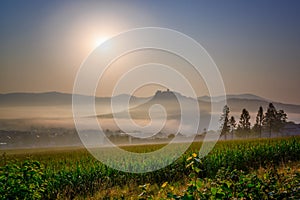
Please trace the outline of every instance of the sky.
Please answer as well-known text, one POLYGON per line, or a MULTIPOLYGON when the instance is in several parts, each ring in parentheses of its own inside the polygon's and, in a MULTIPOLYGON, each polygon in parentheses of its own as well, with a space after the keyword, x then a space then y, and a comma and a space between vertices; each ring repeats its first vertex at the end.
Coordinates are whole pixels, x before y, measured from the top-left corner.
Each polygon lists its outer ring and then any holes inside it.
MULTIPOLYGON (((222 75, 227 94, 252 93, 276 101, 288 103, 300 104, 299 80, 300 70, 300 1, 257 0, 249 1, 127 1, 62 1, 58 0, 48 1, 28 1, 4 0, 0 2, 0 93, 21 92, 39 92, 54 91, 71 93, 76 74, 81 64, 93 49, 102 41, 116 34, 130 29, 144 27, 163 27, 179 31, 193 38, 205 48, 217 65, 222 75)), ((150 96, 156 88, 147 88, 140 92, 140 96, 150 96)), ((196 86, 198 96, 207 95, 207 91, 204 86, 196 86)), ((115 67, 115 72, 121 73, 120 67, 125 63, 120 62, 115 67)), ((109 94, 100 92, 96 95, 105 96, 109 94)))

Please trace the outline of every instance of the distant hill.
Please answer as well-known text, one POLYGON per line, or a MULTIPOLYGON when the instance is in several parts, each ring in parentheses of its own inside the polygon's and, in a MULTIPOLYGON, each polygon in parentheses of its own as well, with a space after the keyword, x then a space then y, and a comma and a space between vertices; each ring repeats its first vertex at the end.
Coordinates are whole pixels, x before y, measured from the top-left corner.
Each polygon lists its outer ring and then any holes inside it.
MULTIPOLYGON (((154 96, 146 99, 148 100, 144 102, 133 107, 129 109, 130 114, 133 118, 144 119, 149 119, 149 109, 153 106, 158 104, 162 106, 165 110, 168 116, 168 118, 178 118, 180 114, 180 107, 178 99, 182 102, 187 103, 191 101, 196 101, 195 99, 189 98, 182 95, 180 93, 172 92, 168 90, 169 91, 157 91, 154 96)), ((127 116, 127 110, 123 110, 125 111, 117 112, 115 116, 122 118, 127 116)), ((109 113, 111 114, 100 115, 97 117, 104 118, 111 118, 113 114, 109 113)), ((157 109, 153 110, 154 114, 161 111, 162 110, 157 109)))
MULTIPOLYGON (((233 98, 227 100, 227 103, 231 110, 232 111, 239 112, 244 108, 251 112, 257 112, 259 106, 262 106, 266 112, 266 109, 268 105, 271 101, 262 100, 250 99, 241 99, 233 98)), ((287 113, 299 113, 300 115, 300 105, 286 104, 277 102, 273 102, 273 103, 277 110, 278 109, 282 109, 287 113)))
POLYGON ((234 95, 218 96, 214 97, 204 96, 198 97, 198 100, 210 102, 210 101, 213 102, 218 102, 224 100, 226 98, 227 100, 232 99, 240 99, 255 100, 266 101, 270 101, 266 99, 256 95, 252 94, 232 94, 234 95))
MULTIPOLYGON (((52 106, 67 105, 71 105, 72 103, 72 94, 67 93, 53 92, 46 92, 44 93, 16 93, 0 94, 0 106, 52 106)), ((124 102, 125 99, 130 98, 132 102, 135 101, 139 102, 144 100, 148 98, 139 98, 125 94, 121 94, 113 97, 116 103, 120 102, 124 102)), ((99 103, 110 103, 111 99, 110 97, 97 97, 96 96, 95 101, 99 103)), ((87 98, 94 98, 93 96, 79 95, 77 95, 82 97, 83 99, 87 98)))
POLYGON ((47 92, 45 93, 16 93, 0 94, 0 106, 34 106, 53 105, 59 105, 70 104, 72 97, 70 94, 55 92, 47 92))

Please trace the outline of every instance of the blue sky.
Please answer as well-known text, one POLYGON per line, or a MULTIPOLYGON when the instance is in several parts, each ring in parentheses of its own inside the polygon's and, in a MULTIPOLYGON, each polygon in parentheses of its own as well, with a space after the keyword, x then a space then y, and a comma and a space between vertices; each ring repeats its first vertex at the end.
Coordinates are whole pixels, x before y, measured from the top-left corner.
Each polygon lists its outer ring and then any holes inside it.
POLYGON ((71 92, 76 73, 81 63, 92 49, 97 37, 107 37, 132 28, 151 26, 165 27, 179 31, 188 35, 204 46, 216 63, 222 73, 227 93, 253 93, 277 101, 300 104, 299 80, 300 64, 300 1, 294 1, 144 1, 13 1, 0 1, 0 93, 17 92, 31 92, 52 91, 71 92))

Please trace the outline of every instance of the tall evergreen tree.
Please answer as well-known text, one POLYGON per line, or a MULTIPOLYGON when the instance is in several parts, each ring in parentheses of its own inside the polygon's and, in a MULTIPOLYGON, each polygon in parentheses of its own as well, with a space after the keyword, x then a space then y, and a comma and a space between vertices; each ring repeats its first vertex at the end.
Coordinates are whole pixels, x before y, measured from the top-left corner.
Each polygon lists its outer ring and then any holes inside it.
POLYGON ((287 121, 287 115, 283 110, 279 110, 277 113, 277 120, 278 122, 275 128, 276 131, 279 132, 280 132, 282 128, 286 125, 287 121))
POLYGON ((257 134, 258 132, 261 139, 262 135, 262 131, 264 116, 263 110, 262 106, 260 106, 256 117, 256 122, 253 128, 253 129, 257 134))
POLYGON ((245 109, 243 109, 240 118, 238 126, 238 130, 241 134, 246 135, 247 138, 250 133, 251 128, 250 117, 249 112, 245 109))
POLYGON ((229 120, 230 130, 232 138, 233 140, 234 129, 235 131, 236 125, 236 121, 234 117, 235 116, 231 116, 231 118, 229 120))
POLYGON ((286 113, 282 110, 277 111, 275 107, 272 103, 270 103, 266 112, 265 115, 263 122, 264 127, 268 130, 269 134, 269 138, 270 137, 273 132, 279 132, 284 126, 286 122, 287 118, 287 117, 286 113))
POLYGON ((227 137, 226 136, 230 129, 229 120, 229 115, 230 111, 228 106, 226 104, 223 109, 223 112, 220 119, 221 124, 220 131, 221 129, 221 133, 222 137, 224 135, 226 141, 227 137))
POLYGON ((283 110, 279 110, 277 113, 277 118, 281 123, 281 127, 280 127, 281 129, 283 124, 284 125, 287 121, 287 115, 283 110))
POLYGON ((265 114, 264 122, 264 126, 267 130, 268 128, 269 133, 269 137, 271 137, 272 132, 274 128, 276 122, 276 118, 277 112, 275 107, 271 102, 268 107, 267 112, 265 114))

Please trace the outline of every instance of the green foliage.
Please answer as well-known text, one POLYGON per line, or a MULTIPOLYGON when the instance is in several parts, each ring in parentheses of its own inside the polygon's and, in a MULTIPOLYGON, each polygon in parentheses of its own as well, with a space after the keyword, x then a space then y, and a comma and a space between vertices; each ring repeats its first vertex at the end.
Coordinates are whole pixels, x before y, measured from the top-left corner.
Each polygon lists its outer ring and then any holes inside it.
POLYGON ((0 199, 41 199, 44 192, 47 186, 47 180, 44 175, 44 170, 42 166, 39 162, 26 160, 20 165, 10 163, 0 168, 0 199))
MULTIPOLYGON (((214 178, 200 178, 194 175, 197 174, 199 169, 196 167, 191 167, 194 169, 190 176, 191 180, 187 188, 182 195, 177 195, 170 192, 168 194, 168 198, 177 199, 300 199, 300 173, 291 171, 287 168, 287 174, 278 171, 277 169, 273 168, 264 171, 263 175, 258 175, 255 173, 250 173, 248 174, 241 170, 236 169, 232 170, 221 168, 214 178)), ((193 166, 194 160, 191 165, 193 166)), ((198 159, 195 159, 196 162, 198 159)))

